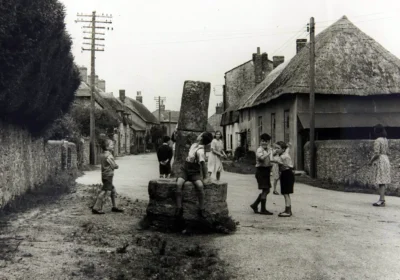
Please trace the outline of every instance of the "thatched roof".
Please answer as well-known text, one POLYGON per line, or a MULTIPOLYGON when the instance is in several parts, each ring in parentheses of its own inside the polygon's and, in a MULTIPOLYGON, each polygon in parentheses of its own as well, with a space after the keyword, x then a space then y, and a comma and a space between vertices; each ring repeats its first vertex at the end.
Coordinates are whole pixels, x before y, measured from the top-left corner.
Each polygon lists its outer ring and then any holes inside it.
MULTIPOLYGON (((378 43, 359 29, 344 16, 336 22, 316 36, 315 43, 315 94, 353 95, 364 96, 377 95, 383 95, 395 93, 400 93, 400 60, 386 50, 378 43)), ((242 109, 265 103, 284 94, 297 93, 309 93, 309 43, 283 67, 276 69, 267 76, 265 80, 249 93, 244 103, 242 99, 237 108, 242 109)))
POLYGON ((222 114, 213 114, 208 120, 208 124, 213 128, 213 132, 219 131, 222 130, 221 124, 222 114))
POLYGON ((140 102, 131 98, 127 97, 125 97, 125 101, 124 103, 128 108, 134 112, 144 120, 145 122, 155 124, 159 124, 159 122, 155 116, 140 102))

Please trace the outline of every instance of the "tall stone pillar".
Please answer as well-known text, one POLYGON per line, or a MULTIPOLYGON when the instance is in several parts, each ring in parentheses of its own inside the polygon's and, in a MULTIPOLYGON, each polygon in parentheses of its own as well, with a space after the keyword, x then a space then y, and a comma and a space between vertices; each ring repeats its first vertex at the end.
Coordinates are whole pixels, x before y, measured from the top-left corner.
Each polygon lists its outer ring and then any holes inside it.
MULTIPOLYGON (((186 159, 191 144, 195 142, 199 134, 206 131, 208 119, 208 110, 211 84, 209 83, 194 81, 185 81, 183 91, 181 107, 176 137, 174 162, 172 168, 173 174, 177 172, 183 165, 186 159)), ((211 226, 217 217, 228 217, 229 212, 226 201, 227 195, 227 183, 214 181, 204 186, 205 196, 205 220, 200 220, 198 213, 198 198, 196 190, 192 182, 185 182, 183 189, 183 220, 187 223, 192 224, 199 224, 203 227, 205 221, 211 226)), ((176 178, 162 179, 151 180, 148 187, 149 195, 149 202, 146 213, 150 224, 160 229, 171 227, 176 219, 174 215, 176 207, 175 202, 176 182, 176 178)))

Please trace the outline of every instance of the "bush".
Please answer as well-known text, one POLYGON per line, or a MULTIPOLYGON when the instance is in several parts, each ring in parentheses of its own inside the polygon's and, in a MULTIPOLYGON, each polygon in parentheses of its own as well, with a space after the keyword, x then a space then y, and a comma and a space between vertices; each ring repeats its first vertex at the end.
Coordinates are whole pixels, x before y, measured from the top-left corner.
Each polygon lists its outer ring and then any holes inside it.
POLYGON ((0 1, 0 117, 8 121, 29 129, 32 133, 37 135, 43 133, 43 129, 49 126, 53 121, 67 112, 74 98, 74 94, 80 83, 79 71, 73 60, 71 49, 72 44, 70 36, 66 33, 64 20, 65 14, 64 6, 56 0, 38 0, 34 1, 14 0, 14 1, 0 1))
MULTIPOLYGON (((119 123, 118 119, 116 119, 112 113, 107 110, 95 109, 95 124, 96 136, 98 137, 103 133, 108 135, 113 133, 114 128, 118 127, 119 123)), ((79 105, 74 105, 71 111, 71 115, 77 124, 79 130, 82 135, 86 136, 90 136, 90 107, 83 106, 79 105)))
POLYGON ((54 121, 52 125, 48 128, 44 134, 45 140, 67 140, 76 144, 80 141, 81 137, 81 133, 78 125, 75 120, 70 114, 67 114, 62 117, 54 121))

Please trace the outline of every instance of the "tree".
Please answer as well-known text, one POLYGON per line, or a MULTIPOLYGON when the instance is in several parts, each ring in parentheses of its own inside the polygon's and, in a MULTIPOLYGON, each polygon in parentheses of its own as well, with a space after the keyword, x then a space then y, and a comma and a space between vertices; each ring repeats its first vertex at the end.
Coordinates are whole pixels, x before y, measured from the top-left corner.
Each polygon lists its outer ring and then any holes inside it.
POLYGON ((65 13, 64 6, 56 0, 37 0, 33 1, 19 0, 0 1, 0 118, 27 128, 34 134, 40 135, 56 119, 67 113, 74 98, 74 94, 80 83, 79 70, 75 64, 71 51, 72 41, 66 30, 64 21, 65 13))

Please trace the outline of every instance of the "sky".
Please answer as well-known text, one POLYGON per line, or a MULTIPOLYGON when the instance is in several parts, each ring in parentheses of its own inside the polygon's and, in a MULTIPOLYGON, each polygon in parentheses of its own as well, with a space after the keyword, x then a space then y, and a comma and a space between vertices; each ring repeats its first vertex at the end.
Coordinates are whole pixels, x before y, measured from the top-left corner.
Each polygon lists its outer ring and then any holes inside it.
POLYGON ((271 60, 274 55, 283 55, 287 61, 294 56, 296 51, 296 39, 303 38, 309 39, 306 26, 312 16, 315 20, 317 34, 339 19, 344 15, 364 32, 373 38, 394 55, 400 58, 400 0, 311 0, 307 1, 289 0, 251 0, 247 1, 227 0, 88 0, 60 0, 66 7, 66 27, 73 40, 73 54, 77 65, 87 67, 90 74, 90 52, 81 52, 84 40, 83 23, 75 23, 78 13, 91 14, 93 10, 98 14, 112 14, 112 24, 105 26, 114 28, 104 36, 105 52, 96 52, 96 73, 100 79, 106 80, 106 91, 118 96, 119 89, 125 89, 127 96, 135 98, 137 91, 141 91, 144 105, 152 112, 156 109, 156 96, 166 97, 165 105, 167 110, 180 110, 180 106, 184 81, 189 80, 211 82, 209 116, 215 113, 215 105, 222 101, 222 86, 224 82, 224 73, 252 58, 252 54, 260 47, 262 52, 266 52, 271 60))

